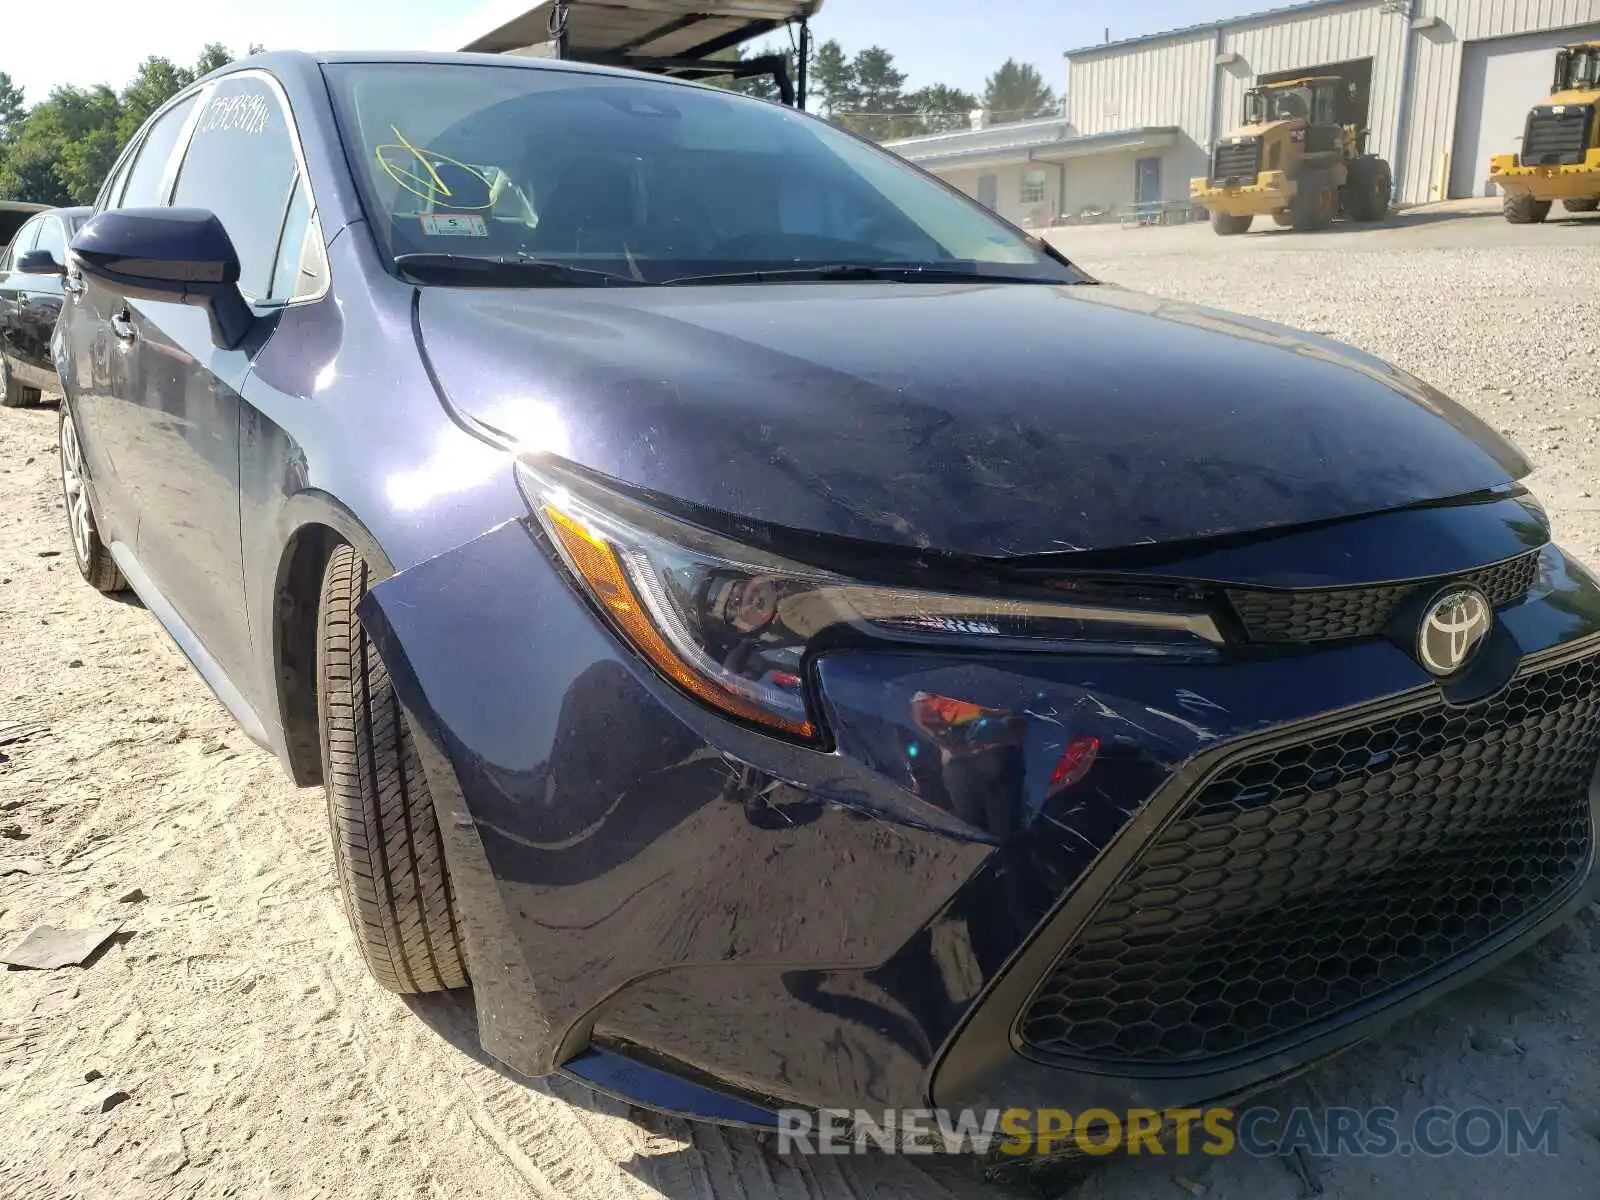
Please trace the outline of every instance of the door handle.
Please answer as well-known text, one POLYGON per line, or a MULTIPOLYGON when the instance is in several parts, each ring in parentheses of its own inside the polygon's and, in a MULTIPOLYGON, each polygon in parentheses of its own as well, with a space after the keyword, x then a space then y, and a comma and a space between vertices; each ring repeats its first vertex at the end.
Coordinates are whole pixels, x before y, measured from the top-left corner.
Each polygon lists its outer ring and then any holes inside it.
POLYGON ((113 333, 120 341, 131 342, 137 338, 137 332, 131 320, 131 316, 126 309, 110 317, 109 322, 113 333))
POLYGON ((62 284, 63 290, 74 296, 81 296, 85 290, 85 285, 80 275, 70 275, 63 277, 62 284))

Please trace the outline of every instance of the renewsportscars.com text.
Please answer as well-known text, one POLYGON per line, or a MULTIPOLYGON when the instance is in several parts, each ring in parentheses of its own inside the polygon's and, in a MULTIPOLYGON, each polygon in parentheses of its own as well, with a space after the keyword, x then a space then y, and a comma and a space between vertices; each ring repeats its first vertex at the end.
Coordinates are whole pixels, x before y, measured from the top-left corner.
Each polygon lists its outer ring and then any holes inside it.
POLYGON ((1106 1110, 1006 1109, 948 1111, 936 1109, 864 1110, 780 1110, 777 1145, 780 1153, 825 1154, 952 1152, 1044 1157, 1052 1154, 1218 1156, 1240 1153, 1262 1158, 1302 1151, 1311 1155, 1368 1157, 1419 1156, 1556 1155, 1559 1151, 1559 1114, 1557 1109, 1428 1108, 1405 1120, 1395 1108, 1279 1109, 1264 1106, 1235 1111, 1228 1108, 1106 1110))

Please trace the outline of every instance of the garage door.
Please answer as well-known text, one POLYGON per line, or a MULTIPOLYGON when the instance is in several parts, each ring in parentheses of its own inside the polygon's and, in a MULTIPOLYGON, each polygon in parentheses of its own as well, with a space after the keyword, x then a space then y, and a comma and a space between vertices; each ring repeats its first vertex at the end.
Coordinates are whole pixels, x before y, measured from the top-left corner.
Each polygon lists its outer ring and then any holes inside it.
POLYGON ((1452 158, 1449 196, 1455 197, 1492 195, 1495 190, 1487 181, 1489 157, 1517 150, 1529 108, 1549 94, 1556 48, 1571 42, 1600 38, 1600 24, 1579 28, 1470 43, 1464 47, 1461 83, 1452 158))

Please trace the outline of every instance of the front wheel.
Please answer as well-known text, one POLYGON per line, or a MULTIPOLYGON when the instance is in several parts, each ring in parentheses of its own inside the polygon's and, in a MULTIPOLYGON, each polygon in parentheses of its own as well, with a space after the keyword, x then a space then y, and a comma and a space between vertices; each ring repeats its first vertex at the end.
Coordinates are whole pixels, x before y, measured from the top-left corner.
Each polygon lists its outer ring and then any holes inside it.
POLYGON ((412 737, 383 662, 355 613, 370 584, 368 565, 346 544, 332 554, 323 581, 318 636, 318 681, 323 773, 337 870, 352 931, 369 970, 382 986, 399 993, 433 992, 465 986, 467 973, 437 819, 412 737))
POLYGON ((63 494, 76 565, 85 580, 100 592, 111 593, 126 590, 127 584, 112 556, 100 539, 89 499, 81 447, 67 404, 64 400, 60 408, 58 438, 63 494))
POLYGON ((1211 223, 1215 233, 1221 236, 1233 236, 1246 233, 1250 229, 1253 218, 1250 214, 1236 215, 1213 211, 1211 215, 1211 223))
POLYGON ((1371 222, 1383 220, 1389 213, 1392 185, 1392 177, 1388 164, 1377 157, 1363 156, 1351 161, 1344 190, 1343 203, 1345 212, 1352 221, 1371 222))
POLYGON ((1297 182, 1297 192, 1290 205, 1291 226, 1295 231, 1304 232, 1326 229, 1332 224, 1337 206, 1337 194, 1330 178, 1321 172, 1301 177, 1297 182))
POLYGON ((1508 223, 1519 224, 1541 223, 1547 218, 1552 206, 1551 200, 1535 200, 1531 194, 1507 194, 1503 201, 1503 214, 1508 223))
POLYGON ((1594 197, 1587 198, 1570 198, 1563 201, 1563 208, 1569 213, 1584 213, 1593 212, 1600 208, 1600 198, 1594 197))

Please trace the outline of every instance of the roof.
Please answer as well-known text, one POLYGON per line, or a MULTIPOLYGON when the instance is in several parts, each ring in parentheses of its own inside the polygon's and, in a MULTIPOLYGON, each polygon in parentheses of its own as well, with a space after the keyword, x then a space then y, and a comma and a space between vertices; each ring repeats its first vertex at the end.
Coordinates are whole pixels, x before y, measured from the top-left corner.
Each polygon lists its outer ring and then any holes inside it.
POLYGON ((0 200, 0 211, 23 212, 33 213, 47 211, 54 206, 29 202, 0 200))
POLYGON ((1135 127, 1090 135, 1077 135, 1063 117, 1016 123, 901 139, 884 143, 884 147, 919 165, 952 165, 963 161, 1014 158, 1045 161, 1174 141, 1180 131, 1174 126, 1135 127))
POLYGON ((1071 136, 1071 126, 1064 117, 1055 116, 1033 120, 990 125, 981 129, 968 128, 891 140, 882 144, 899 152, 920 147, 935 148, 946 144, 987 142, 996 138, 1012 142, 1031 139, 1052 141, 1071 136))
MULTIPOLYGON (((576 0, 568 4, 568 50, 577 57, 635 58, 706 57, 817 13, 823 0, 576 0)), ((555 0, 545 1, 512 16, 495 28, 472 38, 462 50, 502 53, 554 40, 551 21, 556 5, 555 0)))
POLYGON ((1240 15, 1222 20, 1187 26, 1066 50, 1064 56, 1070 59, 1129 46, 1202 33, 1212 33, 1235 26, 1262 20, 1286 17, 1323 8, 1350 4, 1356 0, 1303 0, 1299 3, 1240 15))

